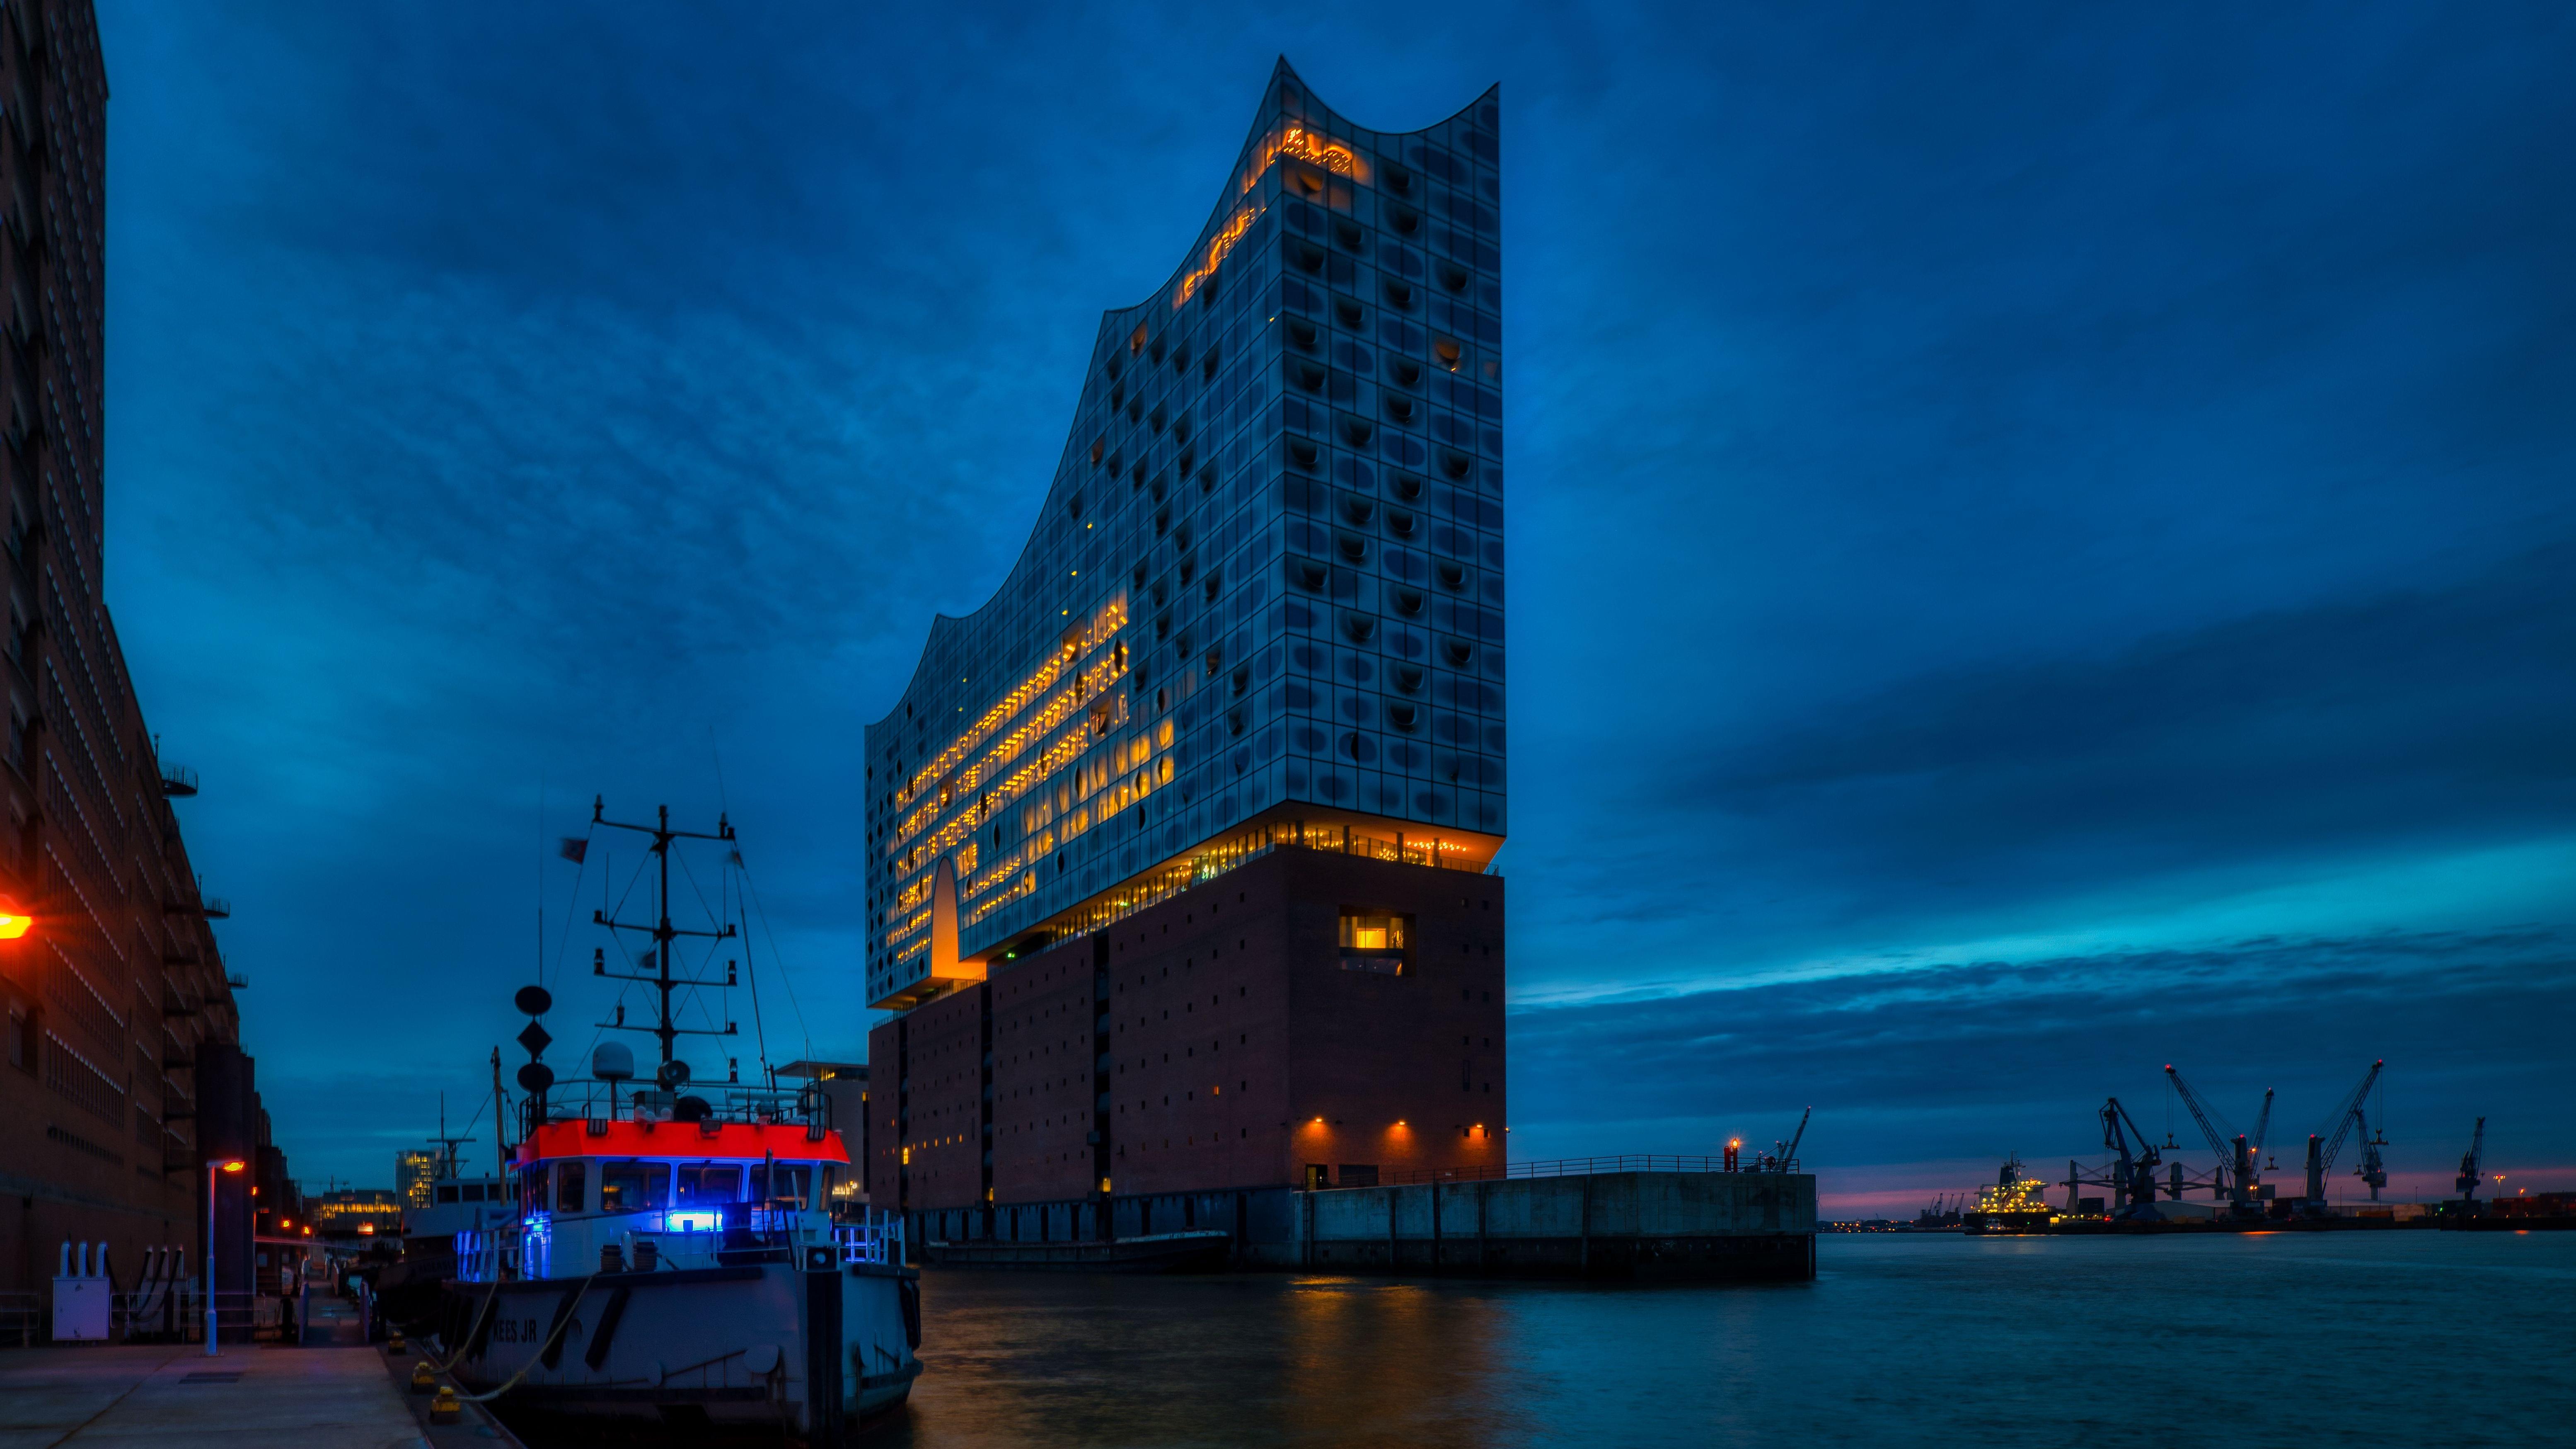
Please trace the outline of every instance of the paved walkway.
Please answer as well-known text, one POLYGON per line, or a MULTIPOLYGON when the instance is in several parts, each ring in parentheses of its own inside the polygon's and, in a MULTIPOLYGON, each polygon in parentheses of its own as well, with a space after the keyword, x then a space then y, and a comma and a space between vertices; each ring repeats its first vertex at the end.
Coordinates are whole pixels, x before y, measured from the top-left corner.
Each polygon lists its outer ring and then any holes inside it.
POLYGON ((200 1346, 87 1346, 38 1348, 0 1353, 0 1449, 143 1449, 147 1446, 233 1449, 420 1449, 426 1442, 405 1398, 377 1350, 360 1346, 296 1348, 227 1344, 219 1357, 208 1358, 200 1346))

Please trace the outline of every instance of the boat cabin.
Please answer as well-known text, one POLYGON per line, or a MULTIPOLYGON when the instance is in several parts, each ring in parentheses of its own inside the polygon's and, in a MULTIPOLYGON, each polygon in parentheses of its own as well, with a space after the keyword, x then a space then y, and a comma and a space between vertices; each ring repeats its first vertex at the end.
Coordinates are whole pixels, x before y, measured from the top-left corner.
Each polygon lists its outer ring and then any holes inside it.
MULTIPOLYGON (((834 1191, 853 1170, 839 1133, 777 1122, 656 1121, 582 1119, 539 1125, 520 1146, 512 1176, 516 1198, 516 1250, 497 1264, 507 1276, 550 1277, 791 1261, 805 1245, 831 1246, 846 1236, 833 1222, 834 1191)), ((477 1277, 477 1266, 460 1261, 461 1276, 477 1277)))

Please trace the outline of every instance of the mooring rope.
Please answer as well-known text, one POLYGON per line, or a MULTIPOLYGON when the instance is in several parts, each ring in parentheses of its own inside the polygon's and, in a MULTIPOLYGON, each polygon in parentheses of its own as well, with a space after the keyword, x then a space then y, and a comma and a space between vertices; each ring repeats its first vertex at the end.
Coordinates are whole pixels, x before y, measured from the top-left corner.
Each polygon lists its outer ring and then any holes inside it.
MULTIPOLYGON (((531 1354, 526 1364, 503 1383, 484 1393, 458 1396, 461 1402, 482 1403, 498 1398, 521 1382, 566 1331, 577 1315, 568 1311, 562 1314, 543 1343, 531 1354)), ((570 1300, 574 1308, 601 1274, 596 1271, 583 1281, 570 1300)))

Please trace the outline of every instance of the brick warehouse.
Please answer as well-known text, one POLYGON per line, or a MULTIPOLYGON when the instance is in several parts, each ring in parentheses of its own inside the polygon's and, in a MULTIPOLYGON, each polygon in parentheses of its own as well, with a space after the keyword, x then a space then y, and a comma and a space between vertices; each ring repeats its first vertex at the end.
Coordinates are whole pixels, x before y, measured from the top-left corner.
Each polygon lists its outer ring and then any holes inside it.
POLYGON ((1502 879, 1289 847, 1125 919, 1111 929, 1064 943, 876 1029, 870 1057, 909 1087, 872 1102, 871 1201, 930 1211, 1007 1205, 1082 1201, 1107 1177, 1120 1198, 1376 1179, 1382 1172, 1503 1163, 1507 1096, 1503 1056, 1502 879), (1343 968, 1336 941, 1343 900, 1412 915, 1420 944, 1403 974, 1343 968))
POLYGON ((6 543, 8 730, 0 775, 10 829, 0 833, 0 888, 33 922, 24 936, 0 942, 0 1009, 6 1009, 6 1064, 0 1064, 0 1311, 41 1310, 63 1241, 106 1242, 121 1287, 141 1271, 146 1247, 202 1245, 205 1156, 254 1157, 257 1171, 224 1181, 222 1287, 251 1287, 254 1181, 271 1204, 291 1198, 281 1159, 266 1142, 248 1058, 239 1051, 239 1014, 210 922, 226 909, 201 895, 171 799, 196 794, 194 775, 158 760, 104 597, 103 245, 107 79, 89 4, 11 0, 0 8, 0 332, 8 512, 6 543))
POLYGON ((1352 127, 1317 103, 1282 62, 1220 201, 1169 286, 1103 319, 1067 446, 1027 549, 992 601, 965 619, 939 618, 902 702, 867 731, 869 1001, 897 1015, 870 1033, 872 1202, 937 1217, 935 1236, 1109 1235, 1270 1203, 1285 1188, 1368 1185, 1388 1173, 1500 1165, 1505 1153, 1503 881, 1488 872, 1506 831, 1497 102, 1491 93, 1438 126, 1398 135, 1352 127))

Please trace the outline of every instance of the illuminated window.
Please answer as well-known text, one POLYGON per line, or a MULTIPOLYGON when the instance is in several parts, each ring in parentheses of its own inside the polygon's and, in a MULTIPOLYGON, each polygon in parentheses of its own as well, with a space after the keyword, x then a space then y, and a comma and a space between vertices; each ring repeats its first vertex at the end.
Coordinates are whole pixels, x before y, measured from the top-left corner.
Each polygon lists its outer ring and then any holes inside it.
POLYGON ((1338 943, 1341 969, 1402 976, 1409 962, 1410 918, 1403 915, 1357 907, 1345 907, 1340 914, 1338 943))
POLYGON ((670 1182, 669 1169, 663 1164, 645 1161, 623 1161, 602 1164, 600 1210, 604 1212, 625 1212, 659 1210, 669 1206, 670 1182))
POLYGON ((724 1204, 743 1200, 742 1171, 738 1164, 728 1163, 683 1164, 676 1168, 677 1187, 676 1202, 682 1208, 724 1204))

